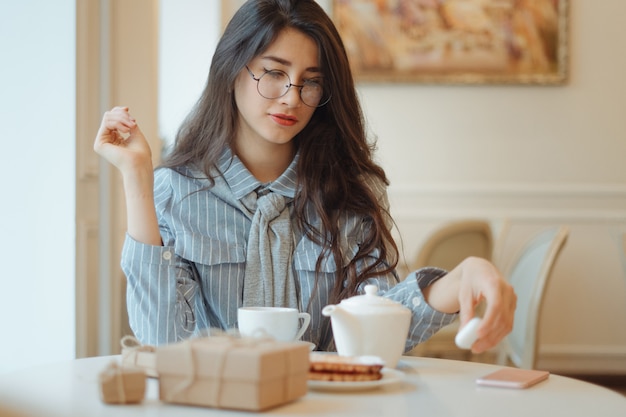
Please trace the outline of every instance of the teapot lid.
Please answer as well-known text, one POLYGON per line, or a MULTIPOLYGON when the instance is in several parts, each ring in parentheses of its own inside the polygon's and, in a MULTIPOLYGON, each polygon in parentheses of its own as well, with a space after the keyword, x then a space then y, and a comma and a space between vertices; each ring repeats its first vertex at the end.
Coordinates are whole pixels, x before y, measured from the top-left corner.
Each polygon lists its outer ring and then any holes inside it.
POLYGON ((382 307, 387 308, 391 307, 393 308, 402 307, 402 305, 394 301, 377 295, 378 291, 378 286, 371 284, 369 284, 364 287, 365 294, 355 296, 342 300, 340 304, 344 304, 348 307, 359 307, 363 306, 372 307, 382 307))

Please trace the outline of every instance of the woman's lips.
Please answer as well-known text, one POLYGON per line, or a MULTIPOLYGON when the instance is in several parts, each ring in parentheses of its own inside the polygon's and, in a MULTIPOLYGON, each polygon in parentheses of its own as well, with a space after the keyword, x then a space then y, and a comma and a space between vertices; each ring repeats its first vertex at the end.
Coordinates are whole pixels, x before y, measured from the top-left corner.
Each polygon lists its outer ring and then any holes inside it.
POLYGON ((283 114, 271 114, 270 117, 278 124, 284 126, 291 126, 295 125, 298 121, 296 117, 283 114))

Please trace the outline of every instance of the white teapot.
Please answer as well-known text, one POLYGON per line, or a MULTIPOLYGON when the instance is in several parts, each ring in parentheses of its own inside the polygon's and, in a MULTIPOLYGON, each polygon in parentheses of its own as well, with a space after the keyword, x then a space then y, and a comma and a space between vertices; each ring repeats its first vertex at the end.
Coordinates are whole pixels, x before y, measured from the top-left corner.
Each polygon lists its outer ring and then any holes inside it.
POLYGON ((343 300, 337 305, 328 305, 323 308, 322 315, 331 317, 331 325, 336 346, 339 355, 348 356, 375 355, 383 359, 386 367, 395 367, 404 350, 411 318, 411 313, 409 309, 396 302, 377 295, 378 287, 374 285, 365 285, 365 294, 356 296, 343 300))

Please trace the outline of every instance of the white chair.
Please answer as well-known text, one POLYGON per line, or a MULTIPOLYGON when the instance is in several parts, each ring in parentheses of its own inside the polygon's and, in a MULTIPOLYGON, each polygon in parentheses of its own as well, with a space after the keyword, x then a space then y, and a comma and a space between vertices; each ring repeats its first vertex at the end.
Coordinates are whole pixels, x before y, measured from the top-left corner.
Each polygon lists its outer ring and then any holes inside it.
POLYGON ((565 225, 546 230, 538 234, 527 244, 506 276, 515 290, 517 297, 517 307, 515 313, 513 330, 503 341, 499 347, 499 355, 498 362, 504 365, 512 364, 519 368, 534 369, 536 365, 539 342, 538 332, 543 298, 555 264, 565 244, 569 234, 569 230, 565 225))

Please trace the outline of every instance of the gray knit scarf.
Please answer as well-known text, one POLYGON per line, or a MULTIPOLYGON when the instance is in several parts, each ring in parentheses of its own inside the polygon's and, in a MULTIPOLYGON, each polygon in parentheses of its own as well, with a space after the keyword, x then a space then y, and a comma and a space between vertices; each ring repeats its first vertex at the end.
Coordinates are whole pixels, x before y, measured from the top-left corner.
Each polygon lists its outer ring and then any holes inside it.
POLYGON ((243 306, 269 306, 298 308, 298 303, 296 287, 292 264, 292 255, 294 251, 294 240, 292 231, 288 204, 291 200, 277 193, 264 188, 260 193, 253 192, 241 200, 244 205, 253 215, 251 228, 248 240, 243 295, 243 306))

